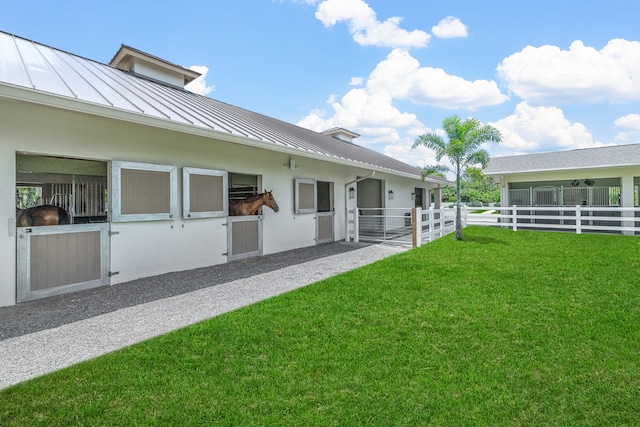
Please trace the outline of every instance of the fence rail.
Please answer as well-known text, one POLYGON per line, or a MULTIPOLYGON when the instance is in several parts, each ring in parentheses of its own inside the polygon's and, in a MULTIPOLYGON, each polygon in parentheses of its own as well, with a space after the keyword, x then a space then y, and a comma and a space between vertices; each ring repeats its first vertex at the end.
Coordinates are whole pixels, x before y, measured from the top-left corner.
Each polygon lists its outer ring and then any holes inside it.
POLYGON ((484 225, 511 228, 515 231, 520 228, 544 230, 567 231, 579 234, 586 232, 640 235, 640 207, 599 207, 575 205, 571 207, 543 206, 515 206, 509 207, 494 208, 496 213, 469 216, 468 223, 475 225, 484 225))
MULTIPOLYGON (((587 233, 601 233, 635 235, 640 235, 640 207, 598 207, 577 205, 572 207, 544 206, 528 206, 494 207, 486 213, 469 213, 467 206, 462 206, 462 226, 473 225, 494 226, 514 229, 528 229, 573 232, 578 234, 587 233)), ((419 246, 455 231, 456 208, 437 209, 433 208, 423 210, 419 208, 392 209, 384 208, 377 209, 357 208, 349 211, 348 230, 348 239, 355 241, 380 242, 411 246, 419 246)))
MULTIPOLYGON (((414 219, 419 217, 420 221, 414 221, 415 225, 413 231, 414 237, 412 242, 412 246, 420 246, 425 243, 427 243, 445 235, 455 231, 456 212, 456 208, 450 208, 436 209, 432 208, 425 210, 416 207, 413 212, 414 219)), ((466 205, 462 210, 462 226, 466 227, 466 205)))

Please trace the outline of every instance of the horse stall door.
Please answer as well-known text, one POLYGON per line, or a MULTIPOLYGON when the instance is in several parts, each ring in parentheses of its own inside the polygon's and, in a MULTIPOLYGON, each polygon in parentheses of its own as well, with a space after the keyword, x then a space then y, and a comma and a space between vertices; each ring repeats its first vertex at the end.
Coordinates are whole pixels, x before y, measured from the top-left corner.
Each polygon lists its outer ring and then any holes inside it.
POLYGON ((316 202, 316 244, 328 243, 334 241, 334 232, 335 214, 334 205, 333 182, 317 181, 316 202))
POLYGON ((262 229, 263 225, 262 215, 253 215, 251 216, 244 216, 228 217, 228 249, 227 256, 229 261, 253 257, 262 255, 263 251, 262 229))
POLYGON ((108 267, 109 258, 108 223, 96 224, 69 225, 34 227, 18 227, 17 232, 17 302, 22 302, 96 287, 109 284, 108 267))
POLYGON ((318 244, 332 242, 334 241, 334 212, 317 212, 316 223, 316 243, 318 244))

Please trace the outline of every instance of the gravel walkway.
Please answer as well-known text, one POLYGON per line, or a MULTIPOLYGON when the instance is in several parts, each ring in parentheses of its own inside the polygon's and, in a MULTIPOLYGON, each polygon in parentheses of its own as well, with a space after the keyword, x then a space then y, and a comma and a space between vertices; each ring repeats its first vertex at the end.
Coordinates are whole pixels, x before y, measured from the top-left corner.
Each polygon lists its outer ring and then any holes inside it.
POLYGON ((0 389, 71 365, 274 296, 367 264, 407 249, 394 246, 336 242, 205 268, 167 274, 116 285, 0 308, 0 389))

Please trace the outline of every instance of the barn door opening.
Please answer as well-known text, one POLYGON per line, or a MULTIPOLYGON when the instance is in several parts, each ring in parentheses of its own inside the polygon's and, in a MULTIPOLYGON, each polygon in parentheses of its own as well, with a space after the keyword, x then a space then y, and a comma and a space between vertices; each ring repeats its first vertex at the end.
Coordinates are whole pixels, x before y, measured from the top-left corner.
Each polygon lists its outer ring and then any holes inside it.
POLYGON ((368 178, 357 183, 357 203, 359 219, 359 232, 361 238, 379 239, 384 234, 383 197, 383 181, 376 179, 368 178))
POLYGON ((304 178, 296 178, 294 181, 294 212, 297 214, 314 214, 315 224, 315 238, 316 244, 330 242, 334 240, 334 208, 333 183, 304 178))
MULTIPOLYGON (((227 227, 227 257, 228 261, 243 259, 263 255, 263 243, 262 239, 263 231, 263 224, 262 207, 254 215, 236 216, 228 216, 227 227)), ((228 173, 228 199, 230 204, 244 200, 261 192, 261 176, 235 173, 228 173)))
POLYGON ((317 181, 317 203, 316 226, 316 243, 318 244, 330 242, 334 242, 334 223, 335 215, 333 191, 333 183, 331 182, 317 181))
POLYGON ((53 205, 64 209, 70 214, 71 224, 107 222, 107 162, 35 155, 16 155, 16 208, 24 209, 42 205, 53 205))
POLYGON ((17 303, 109 284, 109 244, 107 216, 107 162, 38 155, 17 154, 16 159, 16 275, 17 303), (55 208, 30 209, 48 204, 55 208))
MULTIPOLYGON (((413 195, 415 207, 419 207, 423 209, 425 209, 428 207, 427 202, 425 195, 426 192, 424 188, 415 187, 413 195)), ((429 200, 429 205, 431 202, 431 200, 429 200)))

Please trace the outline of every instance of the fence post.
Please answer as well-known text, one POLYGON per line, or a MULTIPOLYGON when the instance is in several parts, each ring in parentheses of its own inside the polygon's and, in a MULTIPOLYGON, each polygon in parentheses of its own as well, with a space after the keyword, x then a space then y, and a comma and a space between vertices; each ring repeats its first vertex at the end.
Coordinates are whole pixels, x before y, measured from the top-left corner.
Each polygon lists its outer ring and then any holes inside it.
POLYGON ((581 234, 581 207, 580 205, 576 205, 576 212, 575 216, 576 220, 576 234, 581 234))
POLYGON ((412 232, 412 246, 417 247, 421 246, 422 240, 422 215, 421 208, 412 208, 411 214, 412 232))
POLYGON ((465 228, 467 227, 468 209, 468 207, 465 203, 463 206, 462 216, 463 214, 462 221, 462 227, 465 228))
POLYGON ((515 205, 513 205, 512 219, 513 223, 513 231, 517 231, 517 206, 515 205))
POLYGON ((435 225, 435 220, 434 205, 432 204, 429 209, 429 217, 428 221, 429 233, 429 242, 433 241, 435 237, 435 233, 434 229, 435 225))
POLYGON ((356 206, 353 211, 354 217, 353 223, 354 235, 354 241, 355 243, 359 242, 359 222, 358 207, 356 206))
POLYGON ((347 206, 345 209, 345 242, 351 242, 352 236, 352 234, 350 222, 350 218, 349 218, 351 214, 350 209, 349 210, 347 206))
POLYGON ((445 210, 446 209, 442 208, 440 210, 440 237, 444 236, 445 235, 444 230, 446 224, 445 217, 445 210))

